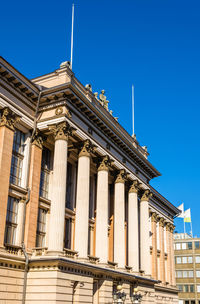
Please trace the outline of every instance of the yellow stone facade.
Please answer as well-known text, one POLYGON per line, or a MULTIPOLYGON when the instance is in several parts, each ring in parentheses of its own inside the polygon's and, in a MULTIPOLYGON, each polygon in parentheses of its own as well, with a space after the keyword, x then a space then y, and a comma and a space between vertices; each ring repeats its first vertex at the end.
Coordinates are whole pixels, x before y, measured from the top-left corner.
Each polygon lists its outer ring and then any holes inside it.
POLYGON ((173 218, 179 211, 150 185, 149 181, 160 174, 148 160, 148 152, 139 145, 138 141, 127 133, 112 115, 103 90, 100 95, 92 92, 91 86, 83 86, 75 76, 67 62, 62 64, 58 70, 32 80, 28 80, 1 57, 0 62, 1 85, 0 90, 0 298, 0 304, 21 303, 27 304, 68 303, 115 303, 114 298, 117 288, 121 287, 126 296, 124 303, 136 303, 133 298, 139 294, 142 298, 141 303, 178 303, 177 291, 174 274, 173 229, 173 218))

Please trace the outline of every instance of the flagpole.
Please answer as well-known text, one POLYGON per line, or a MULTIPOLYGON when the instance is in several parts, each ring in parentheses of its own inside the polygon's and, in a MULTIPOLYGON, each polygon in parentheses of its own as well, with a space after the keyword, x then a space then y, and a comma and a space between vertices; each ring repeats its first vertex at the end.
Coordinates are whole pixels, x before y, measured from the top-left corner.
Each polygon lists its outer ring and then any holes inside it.
POLYGON ((134 86, 132 83, 132 134, 133 138, 135 134, 134 125, 134 86))
POLYGON ((184 225, 184 240, 185 238, 185 233, 186 235, 185 226, 185 222, 183 217, 184 225))
POLYGON ((71 69, 72 71, 73 56, 73 36, 74 22, 74 4, 72 4, 72 22, 71 37, 71 59, 70 63, 71 69))
POLYGON ((192 221, 190 222, 191 230, 191 235, 193 239, 193 232, 192 225, 192 221))

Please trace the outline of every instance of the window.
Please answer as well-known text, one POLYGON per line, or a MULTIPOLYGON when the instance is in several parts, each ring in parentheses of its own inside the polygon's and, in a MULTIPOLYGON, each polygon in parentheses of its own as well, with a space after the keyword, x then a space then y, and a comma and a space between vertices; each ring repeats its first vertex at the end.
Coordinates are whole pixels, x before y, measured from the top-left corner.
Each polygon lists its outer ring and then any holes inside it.
POLYGON ((183 285, 179 285, 177 286, 179 290, 179 292, 183 292, 183 285))
POLYGON ((75 187, 74 189, 75 181, 75 166, 73 166, 69 161, 67 164, 67 180, 66 197, 66 207, 72 210, 73 210, 75 203, 74 205, 75 195, 75 187))
POLYGON ((180 243, 176 243, 176 250, 180 250, 181 248, 181 244, 180 243))
POLYGON ((195 300, 191 300, 191 304, 195 304, 195 300))
POLYGON ((184 304, 183 301, 184 300, 179 300, 179 304, 184 304))
POLYGON ((183 264, 187 263, 187 257, 182 257, 182 262, 183 264))
POLYGON ((36 247, 45 247, 46 228, 46 217, 47 211, 43 209, 39 208, 38 211, 37 227, 36 240, 36 247))
POLYGON ((189 304, 189 301, 187 300, 186 299, 185 304, 189 304))
POLYGON ((177 278, 181 278, 182 276, 182 271, 177 271, 177 278))
POLYGON ((188 242, 187 244, 187 248, 190 249, 192 249, 192 242, 188 242))
POLYGON ((200 293, 200 285, 197 285, 197 292, 200 293))
POLYGON ((177 257, 176 259, 176 263, 179 264, 181 264, 181 257, 177 257))
POLYGON ((188 276, 188 272, 187 271, 183 271, 183 278, 186 278, 188 276))
POLYGON ((199 249, 200 247, 200 242, 199 241, 195 241, 195 249, 199 249))
POLYGON ((64 248, 71 249, 71 225, 72 227, 71 222, 72 221, 70 217, 69 219, 66 219, 65 224, 65 237, 64 244, 64 248))
POLYGON ((188 285, 184 285, 184 292, 189 292, 189 286, 188 285))
POLYGON ((11 164, 10 183, 20 186, 21 186, 22 172, 22 168, 24 153, 25 134, 18 130, 16 130, 14 134, 13 147, 11 164))
POLYGON ((188 277, 191 278, 194 276, 193 271, 189 271, 188 273, 188 277))
POLYGON ((190 292, 194 292, 194 285, 190 285, 190 292))
POLYGON ((186 243, 182 243, 182 249, 185 250, 186 248, 186 243))
POLYGON ((196 277, 198 277, 199 279, 200 275, 200 271, 198 271, 200 270, 196 271, 196 277))
POLYGON ((7 244, 15 245, 15 241, 17 224, 18 205, 19 201, 16 199, 12 197, 8 196, 7 211, 6 222, 5 237, 4 241, 6 245, 7 244))
POLYGON ((51 154, 50 150, 44 147, 42 153, 42 163, 41 168, 40 185, 40 196, 45 197, 43 198, 48 198, 49 194, 49 184, 50 166, 50 162, 51 154))
POLYGON ((192 257, 188 257, 188 263, 193 263, 193 258, 192 257))
POLYGON ((200 263, 200 256, 196 256, 195 259, 196 263, 200 263))

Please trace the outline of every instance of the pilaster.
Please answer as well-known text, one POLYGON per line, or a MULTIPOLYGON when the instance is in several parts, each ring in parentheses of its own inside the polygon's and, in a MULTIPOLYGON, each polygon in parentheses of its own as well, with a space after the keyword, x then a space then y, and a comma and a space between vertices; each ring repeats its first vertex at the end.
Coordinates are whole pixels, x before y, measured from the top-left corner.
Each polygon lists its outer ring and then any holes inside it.
POLYGON ((0 229, 0 247, 4 247, 4 236, 6 220, 7 209, 7 205, 9 186, 10 172, 11 166, 12 152, 14 133, 14 129, 16 124, 19 120, 19 116, 18 116, 7 107, 0 111, 1 115, 0 120, 0 224, 1 222, 0 229))
POLYGON ((157 280, 158 278, 158 271, 157 254, 157 228, 158 216, 154 211, 151 216, 151 220, 152 238, 152 277, 157 280))

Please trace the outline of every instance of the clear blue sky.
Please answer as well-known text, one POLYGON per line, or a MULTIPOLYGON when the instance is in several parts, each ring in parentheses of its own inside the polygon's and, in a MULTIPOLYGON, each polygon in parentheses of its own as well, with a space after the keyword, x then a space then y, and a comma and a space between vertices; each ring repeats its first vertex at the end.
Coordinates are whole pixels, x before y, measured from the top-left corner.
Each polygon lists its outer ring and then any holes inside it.
MULTIPOLYGON (((199 125, 200 105, 200 0, 181 1, 177 0, 108 0, 79 0, 75 0, 74 54, 73 70, 76 76, 83 84, 91 83, 94 91, 106 90, 106 96, 110 102, 109 106, 115 116, 119 116, 119 121, 127 131, 131 134, 131 83, 135 84, 135 130, 137 138, 141 145, 147 145, 150 153, 149 159, 163 175, 150 183, 168 199, 177 206, 183 201, 186 209, 191 206, 194 235, 200 235, 199 219, 200 215, 200 164, 199 160, 200 150, 199 125)), ((1 32, 0 45, 1 55, 27 77, 31 78, 56 70, 61 62, 70 59, 71 0, 66 1, 22 1, 2 1, 0 24, 1 32)), ((176 219, 177 230, 182 231, 183 224, 181 219, 176 219)))

